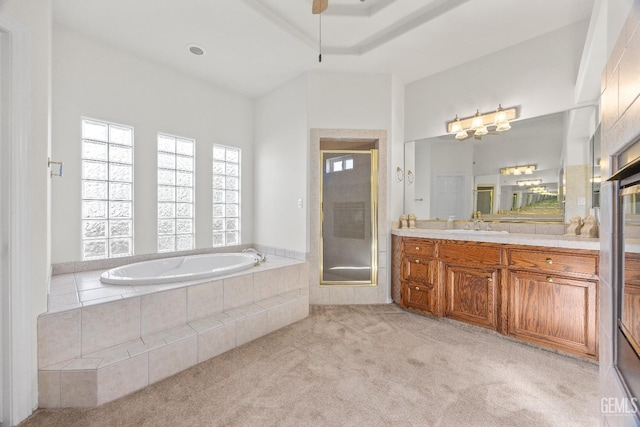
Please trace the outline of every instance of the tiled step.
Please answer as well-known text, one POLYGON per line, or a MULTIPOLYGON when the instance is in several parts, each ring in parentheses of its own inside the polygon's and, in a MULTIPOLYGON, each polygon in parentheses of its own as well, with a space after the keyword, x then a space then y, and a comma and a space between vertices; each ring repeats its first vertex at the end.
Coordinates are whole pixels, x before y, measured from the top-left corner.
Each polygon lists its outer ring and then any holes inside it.
POLYGON ((121 397, 255 339, 307 317, 309 312, 308 271, 304 262, 275 270, 253 273, 218 281, 181 288, 64 312, 41 315, 38 322, 39 344, 39 406, 47 408, 64 407, 93 407, 121 397))

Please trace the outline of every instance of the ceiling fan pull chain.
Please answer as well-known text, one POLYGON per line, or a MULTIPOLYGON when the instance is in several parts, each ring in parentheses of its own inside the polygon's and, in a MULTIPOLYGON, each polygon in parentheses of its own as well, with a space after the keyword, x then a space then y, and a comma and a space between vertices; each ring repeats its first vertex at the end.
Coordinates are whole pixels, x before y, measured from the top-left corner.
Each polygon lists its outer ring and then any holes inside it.
POLYGON ((321 64, 322 60, 322 18, 322 13, 319 13, 319 61, 321 64))

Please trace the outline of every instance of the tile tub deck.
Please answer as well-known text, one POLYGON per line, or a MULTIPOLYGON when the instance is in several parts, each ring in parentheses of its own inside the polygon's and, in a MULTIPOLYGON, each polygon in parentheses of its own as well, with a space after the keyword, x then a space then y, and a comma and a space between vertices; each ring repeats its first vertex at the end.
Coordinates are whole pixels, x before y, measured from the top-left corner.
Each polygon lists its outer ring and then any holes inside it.
POLYGON ((48 408, 61 407, 93 407, 111 401, 304 318, 309 314, 308 264, 302 261, 271 255, 265 264, 224 277, 166 285, 116 286, 100 284, 99 276, 103 270, 56 275, 52 277, 49 296, 49 311, 38 317, 39 406, 48 408))

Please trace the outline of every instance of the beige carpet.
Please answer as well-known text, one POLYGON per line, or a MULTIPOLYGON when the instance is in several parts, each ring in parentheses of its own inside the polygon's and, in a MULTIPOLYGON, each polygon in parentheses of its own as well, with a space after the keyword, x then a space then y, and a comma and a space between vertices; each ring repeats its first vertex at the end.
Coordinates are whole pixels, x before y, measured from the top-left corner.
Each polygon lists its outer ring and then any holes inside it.
POLYGON ((91 410, 37 410, 22 426, 210 426, 221 425, 259 426, 515 426, 595 426, 599 423, 597 395, 598 370, 595 364, 521 344, 482 330, 451 321, 433 319, 405 312, 394 305, 369 306, 312 306, 310 317, 121 399, 91 410))

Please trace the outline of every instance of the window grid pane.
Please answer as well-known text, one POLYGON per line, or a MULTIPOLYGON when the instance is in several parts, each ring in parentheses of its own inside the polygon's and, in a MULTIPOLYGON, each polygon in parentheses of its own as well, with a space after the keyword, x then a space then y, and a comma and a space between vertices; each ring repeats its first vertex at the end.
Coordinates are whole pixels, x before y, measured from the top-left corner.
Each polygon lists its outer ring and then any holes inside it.
POLYGON ((168 135, 158 134, 158 252, 168 252, 190 250, 194 248, 194 207, 193 203, 194 185, 193 177, 195 141, 183 138, 168 135))
POLYGON ((237 245, 241 243, 240 238, 240 185, 241 171, 240 167, 241 155, 240 149, 218 145, 213 145, 213 174, 212 178, 213 194, 213 214, 212 243, 214 247, 237 245))
POLYGON ((83 249, 82 258, 86 260, 128 256, 133 254, 133 128, 95 120, 82 119, 82 245, 83 249))

